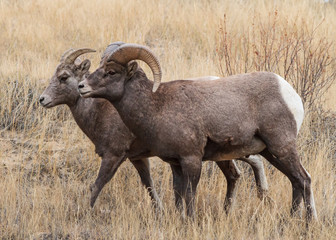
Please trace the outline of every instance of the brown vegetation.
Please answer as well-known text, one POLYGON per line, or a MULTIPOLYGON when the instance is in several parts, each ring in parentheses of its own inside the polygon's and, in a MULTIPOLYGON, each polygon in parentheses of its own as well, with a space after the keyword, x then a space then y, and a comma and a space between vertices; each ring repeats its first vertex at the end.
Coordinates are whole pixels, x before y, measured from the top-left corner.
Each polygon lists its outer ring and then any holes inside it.
MULTIPOLYGON (((336 235, 335 150, 336 133, 335 114, 326 110, 335 110, 336 103, 334 94, 328 87, 333 79, 335 69, 332 65, 335 58, 336 12, 334 4, 323 4, 315 0, 289 1, 209 1, 205 0, 191 1, 106 1, 43 1, 2 0, 0 4, 0 171, 0 238, 24 239, 145 239, 299 239, 331 239, 336 235), (96 177, 100 162, 94 151, 94 147, 82 133, 65 108, 60 107, 47 111, 38 105, 38 98, 48 82, 40 80, 51 77, 61 54, 69 48, 90 47, 102 52, 111 41, 131 42, 148 45, 158 56, 163 66, 163 80, 210 75, 228 75, 223 57, 229 53, 232 73, 247 71, 269 69, 284 76, 286 48, 289 60, 294 59, 287 78, 307 95, 307 109, 313 109, 306 117, 300 133, 299 148, 303 164, 311 174, 319 220, 306 230, 302 219, 289 217, 291 189, 289 181, 280 173, 270 166, 267 170, 271 196, 274 202, 271 206, 260 203, 255 194, 253 178, 243 174, 238 187, 237 203, 232 214, 227 217, 224 213, 223 204, 226 190, 224 177, 217 170, 209 177, 203 172, 197 195, 197 219, 193 222, 183 224, 174 207, 170 167, 156 159, 152 160, 153 181, 165 207, 164 216, 157 217, 135 171, 128 163, 124 164, 103 191, 93 210, 89 206, 89 185, 96 177), (221 52, 226 27, 226 38, 232 51, 221 52), (311 85, 316 79, 320 81, 313 88, 314 92, 306 91, 302 84, 311 85), (300 51, 293 51, 295 44, 300 44, 300 51)), ((92 56, 93 68, 97 66, 100 55, 92 56)), ((250 170, 241 164, 245 172, 250 170)))

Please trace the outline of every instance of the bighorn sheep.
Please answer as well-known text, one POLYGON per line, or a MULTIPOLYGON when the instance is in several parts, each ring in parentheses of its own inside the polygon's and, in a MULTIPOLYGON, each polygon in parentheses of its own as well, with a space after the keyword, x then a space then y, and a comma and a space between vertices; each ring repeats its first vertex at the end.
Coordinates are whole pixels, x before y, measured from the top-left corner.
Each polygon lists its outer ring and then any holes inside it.
MULTIPOLYGON (((64 53, 54 75, 51 79, 49 85, 42 94, 39 100, 43 107, 50 108, 62 104, 68 105, 76 122, 81 129, 95 145, 97 154, 102 158, 101 166, 95 183, 91 185, 91 196, 90 205, 93 206, 100 192, 104 186, 113 176, 123 161, 128 157, 140 175, 142 183, 145 185, 155 205, 161 208, 161 202, 154 188, 150 173, 148 157, 152 155, 142 143, 135 138, 133 134, 129 131, 122 121, 114 107, 106 99, 86 99, 80 97, 77 87, 78 83, 85 75, 89 74, 90 62, 88 59, 81 62, 78 57, 85 53, 94 51, 90 49, 80 49, 78 50, 70 50, 64 53)), ((226 164, 218 164, 227 179, 228 189, 226 199, 226 206, 228 210, 234 197, 235 184, 240 174, 233 161, 226 164)), ((255 174, 258 191, 258 197, 261 198, 268 188, 261 160, 255 157, 251 157, 243 160, 251 164, 255 174)))
MULTIPOLYGON (((123 123, 114 107, 107 101, 103 99, 87 99, 81 98, 77 89, 78 82, 87 74, 91 64, 88 59, 80 62, 78 57, 83 54, 95 51, 90 49, 70 50, 64 53, 49 85, 42 94, 39 100, 43 107, 50 108, 62 104, 68 105, 76 122, 81 129, 95 145, 97 154, 102 158, 101 166, 95 183, 90 186, 91 194, 90 205, 93 206, 100 192, 105 185, 113 176, 121 164, 127 158, 126 154, 135 138, 123 123)), ((149 162, 147 158, 132 156, 132 150, 128 155, 133 165, 139 173, 142 183, 147 189, 155 205, 161 208, 161 202, 154 188, 150 172, 149 162)))
POLYGON ((77 85, 82 97, 102 97, 107 99, 114 105, 125 124, 153 153, 173 165, 174 177, 178 178, 183 182, 183 186, 174 189, 185 198, 188 216, 194 215, 194 199, 201 172, 202 160, 210 160, 219 161, 236 158, 253 154, 261 154, 273 165, 288 177, 292 185, 293 195, 291 213, 296 212, 300 203, 304 199, 307 221, 317 217, 311 185, 311 177, 301 164, 296 148, 296 138, 304 116, 304 111, 301 99, 289 83, 276 74, 267 72, 258 72, 233 76, 209 81, 187 81, 181 80, 166 82, 160 85, 162 73, 158 60, 149 48, 140 45, 117 42, 115 50, 106 57, 98 69, 77 85), (154 74, 154 83, 149 80, 137 62, 132 60, 141 60, 148 64, 154 74))

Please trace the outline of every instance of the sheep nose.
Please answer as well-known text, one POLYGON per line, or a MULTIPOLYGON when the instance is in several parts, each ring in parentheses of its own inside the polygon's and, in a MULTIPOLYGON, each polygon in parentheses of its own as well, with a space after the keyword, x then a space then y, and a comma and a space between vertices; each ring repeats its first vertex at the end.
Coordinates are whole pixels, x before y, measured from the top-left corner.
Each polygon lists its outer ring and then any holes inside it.
POLYGON ((79 84, 78 87, 79 89, 84 88, 84 84, 79 84))
POLYGON ((42 103, 43 102, 45 98, 42 96, 39 98, 39 102, 42 103))

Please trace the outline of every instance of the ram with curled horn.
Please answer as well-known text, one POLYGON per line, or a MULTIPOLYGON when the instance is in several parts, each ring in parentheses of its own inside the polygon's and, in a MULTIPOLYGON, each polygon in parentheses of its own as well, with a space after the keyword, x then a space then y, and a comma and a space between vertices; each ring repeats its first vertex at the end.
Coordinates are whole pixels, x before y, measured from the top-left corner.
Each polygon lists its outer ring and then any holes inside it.
MULTIPOLYGON (((42 106, 49 108, 63 104, 68 105, 76 122, 81 129, 95 145, 97 154, 102 158, 101 165, 96 181, 91 186, 91 197, 90 204, 93 206, 100 192, 107 182, 110 181, 114 174, 125 159, 129 158, 131 162, 138 172, 142 182, 148 191, 153 201, 154 205, 160 209, 162 205, 157 193, 156 193, 150 173, 148 157, 153 155, 127 128, 122 121, 118 113, 113 106, 106 99, 91 99, 81 98, 77 88, 78 82, 88 74, 91 62, 87 59, 81 62, 78 57, 85 53, 93 52, 95 50, 87 49, 80 49, 76 50, 70 49, 64 53, 54 75, 52 77, 49 85, 45 90, 40 97, 40 102, 42 106)), ((233 197, 236 181, 239 176, 239 172, 234 162, 231 162, 221 168, 228 181, 228 189, 226 199, 228 210, 233 197)), ((258 189, 259 197, 267 191, 267 184, 263 169, 263 163, 258 159, 251 158, 246 160, 251 164, 255 172, 258 189)), ((109 54, 118 47, 121 43, 117 43, 109 46, 104 53, 102 57, 102 64, 109 54)))
POLYGON ((153 153, 173 165, 174 178, 178 178, 182 181, 182 185, 175 189, 186 201, 187 213, 191 217, 194 213, 194 199, 201 172, 202 160, 211 160, 222 163, 224 159, 232 159, 260 153, 274 166, 288 177, 292 185, 293 191, 291 213, 296 213, 302 200, 304 200, 307 222, 317 218, 310 176, 300 162, 296 146, 296 138, 304 117, 304 112, 302 100, 289 83, 281 77, 273 73, 267 72, 257 72, 238 75, 207 81, 191 81, 181 80, 166 82, 159 85, 161 73, 159 62, 152 52, 146 47, 134 44, 123 44, 113 51, 105 60, 104 64, 80 83, 78 87, 83 97, 102 97, 108 99, 115 107, 126 125, 153 153), (136 63, 137 59, 145 61, 153 71, 155 83, 149 80, 144 72, 136 63))

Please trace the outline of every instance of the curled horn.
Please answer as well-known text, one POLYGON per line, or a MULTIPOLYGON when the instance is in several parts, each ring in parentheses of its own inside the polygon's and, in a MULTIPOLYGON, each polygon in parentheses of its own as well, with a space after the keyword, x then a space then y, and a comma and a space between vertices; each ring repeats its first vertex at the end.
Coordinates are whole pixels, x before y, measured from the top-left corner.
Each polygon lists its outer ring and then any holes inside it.
POLYGON ((153 73, 154 81, 154 83, 152 91, 155 92, 158 88, 161 82, 162 74, 161 68, 159 62, 157 58, 154 54, 148 47, 136 44, 124 44, 110 53, 110 54, 106 59, 106 61, 114 61, 121 64, 125 64, 131 61, 132 60, 141 60, 145 62, 151 69, 153 73))
POLYGON ((81 48, 83 49, 73 50, 69 50, 62 56, 61 61, 63 60, 63 62, 69 64, 73 64, 75 62, 76 58, 83 54, 91 52, 95 52, 95 50, 87 48, 81 48))
POLYGON ((101 57, 101 61, 100 63, 101 67, 103 65, 105 60, 111 53, 122 45, 126 43, 120 41, 118 42, 114 42, 107 46, 101 57))

